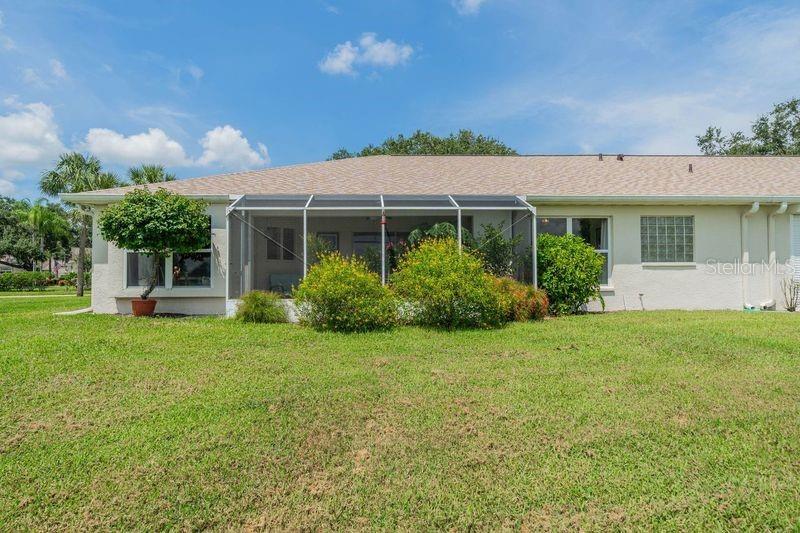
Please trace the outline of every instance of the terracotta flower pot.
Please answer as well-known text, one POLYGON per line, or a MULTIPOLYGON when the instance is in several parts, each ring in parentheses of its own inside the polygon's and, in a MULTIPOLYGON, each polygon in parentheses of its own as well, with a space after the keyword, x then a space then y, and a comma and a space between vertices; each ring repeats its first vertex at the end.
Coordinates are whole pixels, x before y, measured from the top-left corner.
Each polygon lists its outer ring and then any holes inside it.
POLYGON ((151 298, 145 299, 134 299, 131 301, 132 311, 133 315, 138 317, 143 316, 152 316, 157 302, 151 298))

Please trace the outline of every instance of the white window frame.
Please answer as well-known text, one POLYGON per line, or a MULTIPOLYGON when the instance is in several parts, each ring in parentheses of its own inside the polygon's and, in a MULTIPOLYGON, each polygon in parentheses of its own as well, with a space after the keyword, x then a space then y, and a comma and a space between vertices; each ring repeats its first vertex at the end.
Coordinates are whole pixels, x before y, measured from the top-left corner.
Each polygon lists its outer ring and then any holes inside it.
POLYGON ((697 217, 693 214, 661 214, 655 215, 647 214, 639 215, 639 256, 640 262, 643 267, 697 267, 697 217), (691 217, 693 221, 692 227, 693 231, 692 238, 692 261, 645 261, 642 255, 641 242, 641 237, 642 233, 641 226, 641 217, 691 217))
POLYGON ((603 249, 595 248, 595 251, 602 254, 606 254, 607 260, 608 279, 606 284, 601 285, 601 290, 606 291, 613 290, 612 277, 612 273, 613 259, 612 255, 613 243, 612 241, 613 231, 612 225, 613 217, 609 215, 596 215, 592 214, 578 215, 548 214, 547 215, 537 214, 537 221, 540 219, 566 219, 566 233, 574 235, 573 230, 573 219, 605 219, 607 222, 607 248, 603 249))

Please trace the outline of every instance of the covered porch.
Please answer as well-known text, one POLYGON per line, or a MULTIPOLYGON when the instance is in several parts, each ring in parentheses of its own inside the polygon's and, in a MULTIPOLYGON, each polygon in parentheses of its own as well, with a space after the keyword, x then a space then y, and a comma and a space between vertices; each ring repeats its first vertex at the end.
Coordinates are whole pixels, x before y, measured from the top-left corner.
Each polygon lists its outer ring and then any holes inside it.
POLYGON ((396 264, 397 251, 404 246, 412 231, 445 222, 453 225, 460 248, 464 246, 465 238, 471 234, 480 238, 485 224, 502 227, 504 238, 520 238, 514 252, 529 259, 514 269, 516 279, 536 284, 536 210, 522 197, 512 196, 420 195, 246 195, 239 197, 227 208, 228 244, 226 299, 233 302, 251 290, 267 290, 289 295, 293 287, 299 284, 321 251, 337 251, 345 256, 358 255, 387 283, 396 264))

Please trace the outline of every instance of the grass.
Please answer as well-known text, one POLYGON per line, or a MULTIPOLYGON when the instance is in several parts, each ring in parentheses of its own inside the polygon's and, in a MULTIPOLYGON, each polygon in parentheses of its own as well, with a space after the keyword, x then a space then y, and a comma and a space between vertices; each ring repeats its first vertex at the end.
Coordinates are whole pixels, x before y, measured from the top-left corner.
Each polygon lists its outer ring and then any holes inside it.
POLYGON ((208 528, 500 529, 507 528, 790 529, 800 527, 800 315, 711 312, 664 312, 594 315, 514 325, 502 330, 443 333, 406 328, 390 333, 354 335, 320 334, 293 325, 252 325, 217 319, 140 319, 110 316, 52 316, 53 311, 86 306, 89 300, 68 297, 0 301, 0 521, 5 529, 208 528))

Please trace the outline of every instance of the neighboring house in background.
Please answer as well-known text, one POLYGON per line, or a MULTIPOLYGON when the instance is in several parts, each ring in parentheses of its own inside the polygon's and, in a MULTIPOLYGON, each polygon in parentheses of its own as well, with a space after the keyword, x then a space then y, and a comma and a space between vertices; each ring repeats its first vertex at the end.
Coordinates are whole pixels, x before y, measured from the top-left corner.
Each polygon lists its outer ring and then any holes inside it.
MULTIPOLYGON (((52 271, 54 276, 59 277, 65 274, 77 271, 77 266, 78 248, 74 246, 71 250, 71 255, 70 259, 65 261, 54 259, 52 262, 44 261, 35 266, 35 270, 48 271, 52 271)), ((0 264, 0 273, 7 272, 20 272, 25 270, 23 269, 12 267, 8 265, 0 264)), ((13 263, 13 258, 5 257, 4 260, 13 263)), ((87 248, 87 256, 91 255, 91 248, 87 248)))
MULTIPOLYGON (((161 312, 220 314, 231 311, 241 294, 252 289, 286 290, 301 279, 309 263, 305 235, 312 232, 344 253, 380 252, 420 224, 446 220, 480 234, 482 223, 503 223, 509 234, 522 235, 520 250, 535 253, 536 233, 578 234, 607 259, 601 286, 607 309, 734 309, 782 306, 780 282, 786 275, 800 277, 800 157, 611 156, 375 156, 227 174, 150 185, 207 201, 212 224, 210 249, 167 257, 155 296, 161 312)), ((99 313, 130 313, 130 300, 137 297, 149 273, 148 261, 106 243, 94 225, 92 308, 99 313)), ((61 196, 64 200, 94 207, 96 213, 131 190, 131 187, 61 196)), ((534 269, 518 272, 522 279, 535 279, 534 269)))

